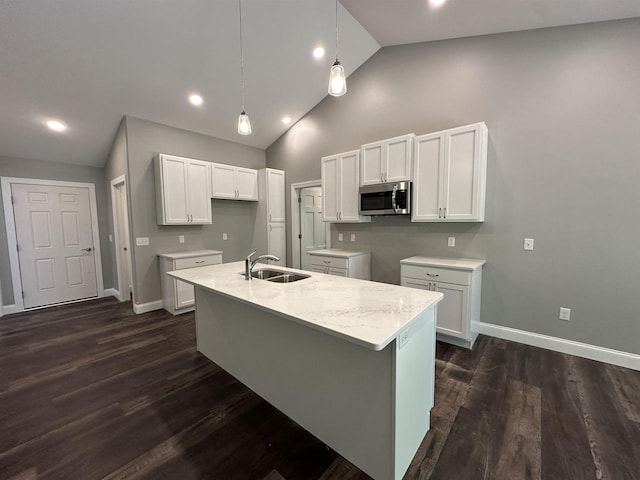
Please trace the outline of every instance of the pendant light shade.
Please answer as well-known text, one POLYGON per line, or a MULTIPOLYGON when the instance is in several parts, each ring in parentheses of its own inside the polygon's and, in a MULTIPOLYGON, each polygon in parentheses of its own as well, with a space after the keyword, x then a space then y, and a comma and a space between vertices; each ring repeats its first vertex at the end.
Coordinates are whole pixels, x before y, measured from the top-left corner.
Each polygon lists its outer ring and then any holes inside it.
POLYGON ((250 121, 248 116, 243 109, 239 116, 238 123, 238 133, 242 135, 249 135, 252 133, 250 121))
POLYGON ((328 90, 329 95, 337 97, 344 95, 347 91, 346 82, 346 78, 344 68, 338 59, 338 1, 336 0, 335 5, 335 18, 336 40, 336 59, 330 70, 330 74, 328 90))
POLYGON ((347 91, 345 74, 344 69, 340 62, 336 59, 330 71, 330 75, 328 91, 329 94, 336 97, 344 95, 347 91))

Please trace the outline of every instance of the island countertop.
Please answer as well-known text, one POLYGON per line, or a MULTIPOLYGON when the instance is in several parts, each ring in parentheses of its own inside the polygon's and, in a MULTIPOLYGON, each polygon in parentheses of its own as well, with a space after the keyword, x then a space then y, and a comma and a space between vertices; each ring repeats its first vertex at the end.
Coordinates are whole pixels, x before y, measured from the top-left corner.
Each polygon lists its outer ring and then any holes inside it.
MULTIPOLYGON (((296 282, 280 284, 258 279, 244 280, 244 262, 234 262, 168 272, 171 276, 196 286, 275 313, 309 327, 377 351, 383 349, 422 312, 438 303, 444 297, 441 293, 409 288, 400 286, 297 270, 278 266, 276 270, 306 274, 311 277, 296 282)), ((254 270, 273 267, 265 265, 257 266, 254 270)))

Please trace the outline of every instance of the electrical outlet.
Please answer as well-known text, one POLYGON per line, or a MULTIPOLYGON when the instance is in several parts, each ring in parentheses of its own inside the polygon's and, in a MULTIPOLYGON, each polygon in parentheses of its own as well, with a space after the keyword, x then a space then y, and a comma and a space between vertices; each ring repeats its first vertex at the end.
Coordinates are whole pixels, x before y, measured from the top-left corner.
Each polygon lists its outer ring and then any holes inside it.
POLYGON ((455 247, 456 241, 455 237, 448 237, 448 246, 451 247, 455 247))
POLYGON ((343 233, 339 233, 338 236, 338 241, 343 241, 343 233))
POLYGON ((223 241, 224 241, 228 240, 228 236, 227 233, 223 233, 222 236, 223 241))
POLYGON ((534 249, 534 239, 532 238, 525 238, 524 241, 523 249, 527 251, 533 251, 534 249))
POLYGON ((136 237, 136 246, 148 246, 149 244, 149 238, 147 237, 136 237))
POLYGON ((399 348, 402 348, 409 340, 410 336, 408 332, 403 332, 405 333, 401 333, 399 337, 399 348))
POLYGON ((113 235, 109 234, 109 237, 108 235, 109 242, 113 242, 113 235))
POLYGON ((351 242, 355 242, 356 241, 356 237, 355 233, 352 233, 350 236, 350 238, 351 242))
POLYGON ((569 321, 570 321, 570 316, 571 310, 570 308, 560 307, 559 318, 560 320, 569 321))
POLYGON ((179 243, 183 243, 185 242, 185 238, 184 235, 179 235, 179 243))

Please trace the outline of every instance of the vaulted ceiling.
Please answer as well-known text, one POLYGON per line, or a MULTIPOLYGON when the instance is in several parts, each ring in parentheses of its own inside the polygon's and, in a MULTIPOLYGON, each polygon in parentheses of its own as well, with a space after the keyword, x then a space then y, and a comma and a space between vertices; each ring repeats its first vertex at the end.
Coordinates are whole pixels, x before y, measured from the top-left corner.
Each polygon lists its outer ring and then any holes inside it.
MULTIPOLYGON (((120 0, 98 1, 76 0, 0 0, 0 155, 99 166, 103 165, 119 121, 125 114, 265 149, 289 127, 280 120, 289 115, 293 124, 327 95, 328 70, 335 57, 335 3, 331 0, 242 0, 246 91, 246 108, 252 123, 253 135, 240 137, 237 132, 237 118, 241 108, 238 0, 120 0), (55 133, 43 126, 48 119, 61 119, 69 126, 64 133, 55 133), (201 95, 205 102, 197 108, 186 100, 192 92, 201 95), (326 49, 325 57, 316 60, 311 51, 320 45, 326 49)), ((382 46, 491 33, 640 16, 639 0, 450 0, 439 8, 430 7, 429 0, 343 0, 339 8, 339 57, 349 75, 382 46)))

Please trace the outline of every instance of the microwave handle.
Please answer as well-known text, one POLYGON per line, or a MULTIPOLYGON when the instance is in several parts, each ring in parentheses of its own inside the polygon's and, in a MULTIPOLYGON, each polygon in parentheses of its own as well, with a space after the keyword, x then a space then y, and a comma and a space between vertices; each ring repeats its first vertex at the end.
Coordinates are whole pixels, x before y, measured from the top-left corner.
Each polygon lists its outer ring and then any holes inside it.
POLYGON ((396 212, 397 214, 397 209, 396 196, 398 185, 397 187, 397 184, 393 186, 391 201, 392 199, 392 208, 395 214, 396 212))

